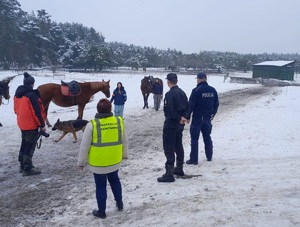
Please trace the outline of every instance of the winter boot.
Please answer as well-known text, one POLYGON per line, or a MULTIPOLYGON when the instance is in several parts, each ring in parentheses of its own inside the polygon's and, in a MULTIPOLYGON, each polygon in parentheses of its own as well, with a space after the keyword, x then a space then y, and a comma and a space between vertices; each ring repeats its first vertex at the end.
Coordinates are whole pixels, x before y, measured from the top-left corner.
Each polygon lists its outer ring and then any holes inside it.
POLYGON ((92 214, 96 217, 103 219, 107 218, 106 217, 106 215, 105 210, 93 210, 92 214))
POLYGON ((24 168, 22 176, 23 175, 24 176, 37 175, 41 174, 41 171, 40 171, 35 168, 30 168, 32 169, 26 170, 24 168))
POLYGON ((24 171, 24 169, 23 165, 20 165, 20 168, 19 173, 23 173, 24 171))
POLYGON ((182 164, 180 165, 178 164, 174 169, 173 174, 176 175, 180 176, 184 176, 183 165, 182 164))
POLYGON ((205 146, 205 152, 207 159, 207 161, 212 161, 213 151, 213 143, 211 140, 211 144, 209 146, 205 146))
POLYGON ((157 181, 160 182, 174 182, 175 180, 173 173, 174 167, 174 165, 167 165, 167 163, 165 167, 166 169, 166 173, 162 175, 164 176, 157 178, 157 181))
MULTIPOLYGON (((24 166, 22 165, 21 164, 19 172, 22 173, 24 172, 24 166)), ((35 166, 32 166, 32 168, 30 168, 38 171, 40 169, 35 168, 35 166)))
POLYGON ((117 203, 116 201, 116 205, 118 209, 118 211, 123 211, 123 202, 122 201, 118 201, 117 203))

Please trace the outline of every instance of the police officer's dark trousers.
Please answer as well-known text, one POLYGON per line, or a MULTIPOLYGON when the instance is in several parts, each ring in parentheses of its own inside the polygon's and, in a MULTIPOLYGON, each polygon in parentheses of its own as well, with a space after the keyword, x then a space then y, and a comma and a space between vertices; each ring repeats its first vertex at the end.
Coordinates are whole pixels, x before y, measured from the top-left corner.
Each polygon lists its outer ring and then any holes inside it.
POLYGON ((210 161, 212 159, 213 151, 213 146, 211 138, 212 126, 211 122, 210 117, 197 117, 193 116, 192 121, 190 128, 191 141, 191 145, 190 160, 193 162, 198 162, 198 144, 200 133, 201 132, 202 133, 203 141, 204 141, 206 158, 210 161))
POLYGON ((166 160, 166 165, 174 166, 175 160, 175 153, 176 155, 176 165, 180 165, 182 166, 184 159, 184 151, 182 143, 182 134, 184 127, 184 125, 179 125, 175 128, 164 128, 163 131, 163 147, 164 151, 167 161, 166 160))

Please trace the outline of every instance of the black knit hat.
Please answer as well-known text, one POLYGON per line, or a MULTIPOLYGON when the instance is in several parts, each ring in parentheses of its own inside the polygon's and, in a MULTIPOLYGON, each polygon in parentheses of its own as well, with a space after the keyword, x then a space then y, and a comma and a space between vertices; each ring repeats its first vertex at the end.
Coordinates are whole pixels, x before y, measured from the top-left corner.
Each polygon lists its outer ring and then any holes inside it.
POLYGON ((36 82, 35 81, 34 77, 33 77, 26 72, 24 74, 23 84, 26 85, 32 85, 36 82))

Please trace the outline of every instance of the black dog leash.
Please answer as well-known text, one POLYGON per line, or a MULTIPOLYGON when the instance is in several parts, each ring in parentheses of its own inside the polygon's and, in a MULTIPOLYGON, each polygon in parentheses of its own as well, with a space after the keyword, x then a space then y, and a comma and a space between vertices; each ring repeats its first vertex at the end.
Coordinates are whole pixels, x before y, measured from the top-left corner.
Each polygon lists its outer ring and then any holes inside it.
POLYGON ((43 131, 39 131, 38 134, 36 141, 36 145, 37 149, 40 149, 42 144, 42 138, 43 136, 47 138, 47 137, 51 136, 49 134, 43 131))
POLYGON ((40 149, 41 148, 42 140, 42 136, 39 136, 37 140, 36 145, 37 149, 40 149))

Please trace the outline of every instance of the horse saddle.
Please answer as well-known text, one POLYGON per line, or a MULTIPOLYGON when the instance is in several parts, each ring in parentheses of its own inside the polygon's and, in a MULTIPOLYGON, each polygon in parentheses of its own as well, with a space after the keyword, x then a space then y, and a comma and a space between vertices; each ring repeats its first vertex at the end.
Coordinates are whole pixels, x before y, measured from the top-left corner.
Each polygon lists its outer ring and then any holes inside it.
POLYGON ((76 96, 80 95, 81 92, 80 85, 78 82, 73 80, 73 81, 66 83, 68 82, 61 81, 61 91, 63 95, 68 96, 76 96))

